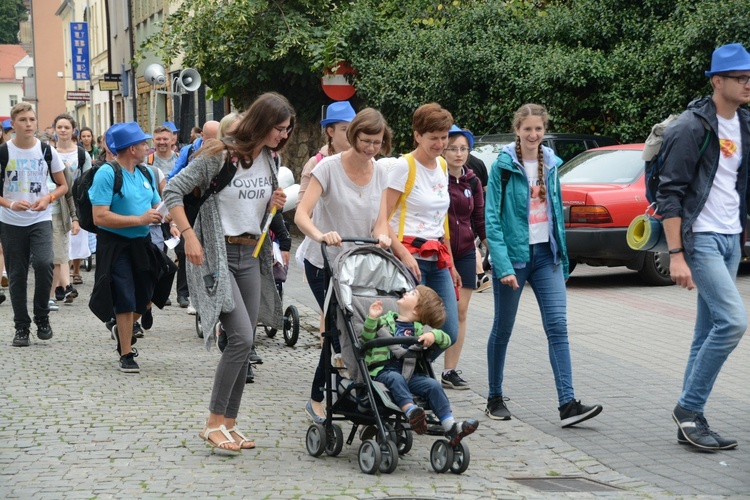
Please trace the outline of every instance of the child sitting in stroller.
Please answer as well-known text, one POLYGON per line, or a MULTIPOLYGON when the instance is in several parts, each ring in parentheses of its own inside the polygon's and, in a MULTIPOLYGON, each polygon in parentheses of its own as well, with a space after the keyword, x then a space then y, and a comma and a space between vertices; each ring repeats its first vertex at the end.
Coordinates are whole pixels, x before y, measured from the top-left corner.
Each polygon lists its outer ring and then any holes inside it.
MULTIPOLYGON (((404 371, 404 358, 398 359, 392 356, 389 347, 380 347, 369 350, 365 359, 372 379, 384 384, 388 389, 395 403, 402 409, 412 428, 418 434, 424 434, 427 429, 425 411, 414 403, 412 394, 426 399, 432 410, 439 419, 451 446, 456 446, 462 439, 475 431, 478 426, 478 420, 472 419, 457 423, 452 414, 450 404, 440 382, 417 369, 404 371)), ((445 323, 446 314, 442 300, 433 289, 420 284, 397 301, 398 312, 393 311, 383 314, 382 301, 376 301, 370 306, 368 316, 364 324, 362 338, 366 341, 376 338, 378 330, 382 328, 395 337, 404 336, 417 336, 424 347, 428 348, 434 344, 443 349, 450 347, 451 341, 447 334, 437 328, 426 332, 424 326, 439 328, 445 323)))

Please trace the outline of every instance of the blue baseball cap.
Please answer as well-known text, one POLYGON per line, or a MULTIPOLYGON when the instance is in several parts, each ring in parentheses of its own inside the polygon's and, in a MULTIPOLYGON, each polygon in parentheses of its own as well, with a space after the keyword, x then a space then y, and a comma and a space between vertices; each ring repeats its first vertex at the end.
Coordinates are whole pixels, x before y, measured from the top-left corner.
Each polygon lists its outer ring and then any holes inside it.
POLYGON ((178 129, 174 123, 175 122, 170 121, 166 121, 164 122, 163 122, 162 126, 169 128, 173 133, 178 133, 180 129, 178 129))
POLYGON ((112 153, 126 149, 126 148, 145 141, 152 138, 150 134, 145 134, 136 122, 127 122, 113 125, 107 132, 106 137, 107 146, 112 153))
POLYGON ((12 122, 11 124, 11 119, 6 119, 2 121, 2 124, 3 130, 8 130, 13 129, 12 122))
POLYGON ((338 101, 340 102, 335 102, 329 105, 326 110, 326 118, 320 121, 322 127, 325 127, 331 124, 341 122, 350 122, 356 117, 356 112, 348 101, 338 101))
POLYGON ((449 130, 449 137, 458 134, 464 135, 468 142, 469 148, 472 149, 474 145, 474 138, 470 131, 464 130, 460 128, 454 124, 449 130))
POLYGON ((731 71, 737 71, 750 70, 750 53, 739 43, 734 43, 721 46, 714 51, 712 57, 711 70, 705 72, 706 77, 710 77, 714 75, 731 71))

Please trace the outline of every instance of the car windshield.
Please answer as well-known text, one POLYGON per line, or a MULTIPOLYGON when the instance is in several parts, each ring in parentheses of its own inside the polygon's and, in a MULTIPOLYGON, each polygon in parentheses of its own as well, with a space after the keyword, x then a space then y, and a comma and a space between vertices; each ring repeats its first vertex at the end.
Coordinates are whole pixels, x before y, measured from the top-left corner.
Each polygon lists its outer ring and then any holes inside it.
POLYGON ((560 184, 630 184, 636 181, 644 172, 644 162, 641 157, 643 151, 637 150, 604 150, 600 151, 588 151, 581 154, 560 168, 560 184))
POLYGON ((476 145, 471 154, 483 161, 488 168, 489 169, 497 158, 502 149, 507 143, 501 142, 502 143, 482 144, 476 145))

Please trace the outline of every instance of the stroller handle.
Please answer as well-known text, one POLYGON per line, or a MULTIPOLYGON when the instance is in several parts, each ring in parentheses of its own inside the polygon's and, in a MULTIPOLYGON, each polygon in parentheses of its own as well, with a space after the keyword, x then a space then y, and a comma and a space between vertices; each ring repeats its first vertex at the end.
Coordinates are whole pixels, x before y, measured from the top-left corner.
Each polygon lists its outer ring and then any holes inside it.
POLYGON ((416 345, 421 343, 417 337, 409 336, 402 337, 390 337, 378 338, 368 341, 361 345, 360 349, 363 354, 368 350, 379 347, 383 347, 393 345, 416 345))
MULTIPOLYGON (((342 243, 353 243, 359 246, 367 244, 371 244, 375 245, 379 243, 380 240, 369 237, 341 237, 342 243)), ((327 243, 324 241, 320 242, 322 255, 324 262, 324 269, 330 272, 331 268, 329 262, 329 258, 327 252, 327 243)))

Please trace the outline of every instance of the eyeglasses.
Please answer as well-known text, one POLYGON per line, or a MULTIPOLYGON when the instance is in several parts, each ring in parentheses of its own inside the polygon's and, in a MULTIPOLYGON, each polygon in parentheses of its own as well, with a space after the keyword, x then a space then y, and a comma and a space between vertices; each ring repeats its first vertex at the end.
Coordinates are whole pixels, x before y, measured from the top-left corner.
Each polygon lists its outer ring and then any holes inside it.
POLYGON ((748 85, 749 82, 750 84, 750 76, 746 75, 735 76, 727 75, 722 75, 726 78, 731 78, 735 80, 741 85, 748 85))
POLYGON ((374 147, 379 149, 383 144, 383 141, 375 141, 367 139, 362 139, 358 137, 357 138, 358 140, 367 147, 374 147))
POLYGON ((470 151, 470 148, 466 147, 449 147, 444 149, 445 152, 454 153, 460 152, 462 153, 466 153, 470 151))
POLYGON ((292 131, 294 127, 293 125, 289 125, 288 127, 274 126, 274 129, 280 134, 285 134, 288 136, 292 131))

